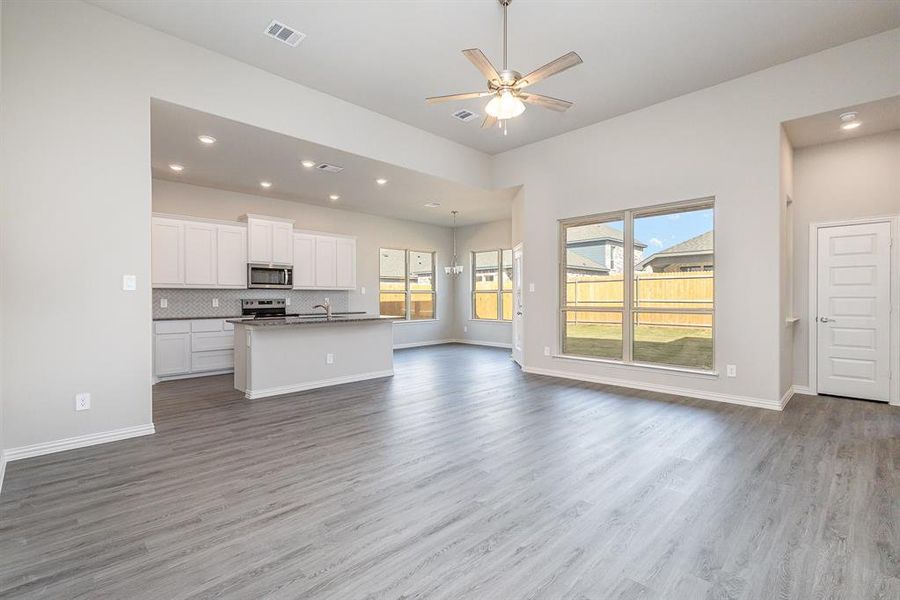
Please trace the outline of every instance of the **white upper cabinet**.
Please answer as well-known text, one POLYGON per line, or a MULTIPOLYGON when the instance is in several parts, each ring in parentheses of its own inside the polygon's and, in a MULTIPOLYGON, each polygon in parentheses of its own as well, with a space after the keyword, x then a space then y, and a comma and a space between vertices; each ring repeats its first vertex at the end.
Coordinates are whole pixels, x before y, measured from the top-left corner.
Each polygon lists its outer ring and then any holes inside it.
POLYGON ((186 222, 184 226, 184 284, 195 286, 215 286, 217 282, 217 228, 215 224, 192 222, 186 222))
POLYGON ((315 284, 317 288, 332 288, 336 287, 336 239, 323 236, 316 236, 315 284))
POLYGON ((311 288, 315 287, 315 262, 316 258, 315 245, 316 236, 308 234, 299 234, 294 234, 293 247, 293 281, 295 289, 311 288))
POLYGON ((248 259, 250 263, 259 264, 293 265, 293 226, 292 221, 280 220, 252 215, 247 215, 246 220, 248 224, 248 259))
POLYGON ((151 270, 152 286, 156 288, 247 288, 247 237, 246 228, 238 224, 230 225, 207 221, 200 221, 153 216, 151 224, 151 270))
POLYGON ((272 263, 289 265, 293 265, 293 224, 284 222, 274 222, 272 236, 272 263))
POLYGON ((247 288, 247 232, 245 227, 220 225, 217 228, 217 281, 218 287, 224 287, 247 288))
POLYGON ((151 278, 153 287, 183 286, 185 281, 184 266, 184 222, 172 219, 153 218, 151 226, 151 278))
POLYGON ((356 240, 353 238, 305 233, 296 233, 293 239, 294 268, 294 289, 356 289, 356 240))
POLYGON ((341 288, 354 289, 356 286, 356 240, 352 238, 336 238, 336 287, 341 288))

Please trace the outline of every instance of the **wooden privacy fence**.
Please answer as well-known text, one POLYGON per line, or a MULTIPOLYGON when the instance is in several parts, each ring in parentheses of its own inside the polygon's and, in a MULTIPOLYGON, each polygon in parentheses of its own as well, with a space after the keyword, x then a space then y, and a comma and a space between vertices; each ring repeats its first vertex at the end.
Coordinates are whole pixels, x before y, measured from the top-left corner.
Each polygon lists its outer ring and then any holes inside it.
MULTIPOLYGON (((659 309, 652 312, 635 312, 635 321, 641 324, 650 324, 699 327, 712 327, 712 317, 708 314, 685 314, 665 312, 673 308, 690 308, 713 309, 714 279, 712 272, 636 273, 633 296, 636 309, 659 309)), ((569 275, 566 290, 566 303, 569 307, 616 308, 621 307, 623 302, 623 274, 604 275, 569 275)), ((567 323, 619 323, 621 319, 620 312, 591 312, 570 310, 567 314, 567 323)))

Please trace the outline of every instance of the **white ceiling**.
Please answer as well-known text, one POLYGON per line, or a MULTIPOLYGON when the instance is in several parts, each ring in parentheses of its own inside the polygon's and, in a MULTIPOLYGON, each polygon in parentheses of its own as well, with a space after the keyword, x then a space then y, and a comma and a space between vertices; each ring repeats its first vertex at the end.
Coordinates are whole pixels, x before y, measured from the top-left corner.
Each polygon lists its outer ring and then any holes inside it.
POLYGON ((900 95, 877 101, 852 106, 794 120, 784 123, 785 130, 794 148, 798 148, 856 138, 900 129, 900 95), (840 114, 853 111, 858 113, 858 119, 861 124, 858 128, 850 130, 841 130, 840 114))
POLYGON ((459 225, 510 219, 514 189, 491 191, 471 187, 262 129, 206 113, 154 99, 151 104, 151 159, 153 177, 204 186, 446 226, 451 224, 450 210, 459 210, 459 225), (306 159, 343 166, 345 170, 335 174, 304 168, 299 162, 306 159), (211 135, 218 141, 212 145, 201 144, 198 135, 211 135), (169 167, 172 162, 184 165, 184 171, 175 174, 169 167), (434 201, 442 203, 439 208, 426 208, 423 204, 434 201), (264 190, 259 184, 262 180, 271 181, 272 187, 264 190), (388 184, 381 186, 375 183, 376 178, 387 178, 388 184), (329 194, 340 194, 339 201, 330 201, 329 194))
POLYGON ((576 102, 565 115, 530 106, 523 116, 510 122, 508 137, 497 130, 480 130, 480 120, 462 124, 449 115, 462 107, 482 113, 485 99, 427 106, 424 97, 484 89, 485 81, 459 51, 479 46, 496 65, 500 63, 501 9, 495 0, 440 1, 402 0, 213 2, 206 0, 93 0, 94 4, 125 17, 487 153, 495 153, 575 129, 834 46, 900 26, 900 1, 834 0, 751 1, 747 0, 543 1, 515 0, 510 8, 509 66, 524 73, 574 49, 586 63, 534 86, 534 92, 576 102), (309 36, 295 49, 265 36, 262 32, 274 17, 309 36))

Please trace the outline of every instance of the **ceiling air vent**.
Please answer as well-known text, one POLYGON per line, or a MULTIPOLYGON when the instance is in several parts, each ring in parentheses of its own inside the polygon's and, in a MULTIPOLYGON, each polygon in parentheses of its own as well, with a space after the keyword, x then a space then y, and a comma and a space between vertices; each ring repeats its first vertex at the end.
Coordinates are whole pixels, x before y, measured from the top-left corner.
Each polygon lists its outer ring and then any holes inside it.
POLYGON ((343 167, 326 163, 323 163, 316 166, 316 170, 332 173, 338 173, 342 171, 343 167))
POLYGON ((265 34, 290 46, 295 47, 306 37, 306 35, 275 20, 273 20, 266 29, 265 34))
POLYGON ((452 116, 457 119, 463 122, 468 122, 472 120, 476 119, 480 116, 478 114, 471 111, 465 109, 461 109, 453 113, 452 116))

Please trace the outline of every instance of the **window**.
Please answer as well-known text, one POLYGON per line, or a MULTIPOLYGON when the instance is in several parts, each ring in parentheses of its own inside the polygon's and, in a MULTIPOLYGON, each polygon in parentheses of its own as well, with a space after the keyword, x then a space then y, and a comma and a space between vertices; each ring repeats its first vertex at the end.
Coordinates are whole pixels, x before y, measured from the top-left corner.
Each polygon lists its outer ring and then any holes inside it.
POLYGON ((512 283, 513 279, 512 250, 491 250, 472 252, 472 318, 482 320, 493 320, 510 321, 512 317, 512 283))
POLYGON ((380 253, 380 276, 379 280, 380 306, 380 314, 402 320, 424 320, 436 318, 435 307, 436 302, 435 281, 435 252, 381 248, 380 253))
POLYGON ((602 216, 572 219, 561 222, 561 252, 565 259, 561 275, 561 354, 631 363, 670 366, 701 370, 713 370, 714 276, 714 233, 712 200, 620 212, 602 216))

